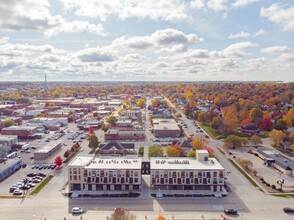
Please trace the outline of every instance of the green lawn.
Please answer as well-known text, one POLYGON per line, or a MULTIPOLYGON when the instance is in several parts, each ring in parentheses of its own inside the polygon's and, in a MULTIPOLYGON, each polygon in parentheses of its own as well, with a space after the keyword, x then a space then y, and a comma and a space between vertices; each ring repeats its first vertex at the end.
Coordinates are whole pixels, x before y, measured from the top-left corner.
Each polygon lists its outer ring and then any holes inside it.
POLYGON ((44 180, 29 194, 33 196, 38 194, 46 185, 54 176, 52 175, 50 175, 44 179, 44 180))
POLYGON ((208 135, 214 139, 219 139, 224 138, 218 131, 207 124, 205 123, 198 122, 198 124, 208 135))

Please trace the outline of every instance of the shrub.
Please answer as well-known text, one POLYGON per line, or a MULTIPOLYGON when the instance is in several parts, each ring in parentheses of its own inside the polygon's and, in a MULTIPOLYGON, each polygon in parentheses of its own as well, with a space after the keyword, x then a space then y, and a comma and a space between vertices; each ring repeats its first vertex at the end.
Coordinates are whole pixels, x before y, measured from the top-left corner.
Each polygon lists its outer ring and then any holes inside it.
POLYGON ((273 184, 271 187, 273 188, 271 189, 276 189, 276 185, 273 184))
POLYGON ((266 186, 270 187, 271 185, 268 183, 266 183, 266 186))
POLYGON ((264 181, 264 179, 262 178, 259 179, 262 181, 264 181))

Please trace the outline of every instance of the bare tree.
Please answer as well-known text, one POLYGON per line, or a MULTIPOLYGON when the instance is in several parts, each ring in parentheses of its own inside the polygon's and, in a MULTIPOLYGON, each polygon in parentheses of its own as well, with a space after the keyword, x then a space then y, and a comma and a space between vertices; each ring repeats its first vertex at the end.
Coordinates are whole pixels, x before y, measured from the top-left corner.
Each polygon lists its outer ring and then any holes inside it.
POLYGON ((136 220, 136 215, 131 213, 127 210, 122 208, 115 208, 114 212, 113 213, 109 219, 110 220, 136 220))

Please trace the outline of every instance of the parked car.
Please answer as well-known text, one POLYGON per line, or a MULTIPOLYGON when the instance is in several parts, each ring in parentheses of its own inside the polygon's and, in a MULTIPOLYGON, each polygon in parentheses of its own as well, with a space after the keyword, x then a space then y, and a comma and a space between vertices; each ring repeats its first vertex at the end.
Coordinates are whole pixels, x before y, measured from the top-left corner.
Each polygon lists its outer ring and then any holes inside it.
POLYGON ((38 149, 34 146, 32 146, 32 149, 38 149))
POLYGON ((28 172, 27 177, 32 177, 36 176, 36 173, 29 173, 28 172))
POLYGON ((225 209, 224 212, 226 215, 237 215, 238 214, 237 210, 233 209, 225 209))
POLYGON ((286 207, 282 209, 284 210, 283 211, 286 213, 294 213, 294 208, 286 207))
POLYGON ((20 189, 18 187, 14 186, 10 188, 9 191, 11 193, 13 193, 15 190, 20 189))
POLYGON ((22 166, 22 168, 24 168, 28 165, 24 163, 23 163, 22 166))
POLYGON ((30 158, 31 160, 34 159, 34 156, 31 156, 30 158))
POLYGON ((42 181, 39 179, 35 179, 31 182, 36 183, 40 183, 42 181))
POLYGON ((37 176, 44 177, 46 177, 46 173, 37 173, 37 176))
POLYGON ((23 191, 21 190, 14 190, 13 195, 22 195, 23 193, 23 191))
POLYGON ((84 211, 82 208, 78 207, 73 207, 72 210, 72 214, 82 214, 84 211))

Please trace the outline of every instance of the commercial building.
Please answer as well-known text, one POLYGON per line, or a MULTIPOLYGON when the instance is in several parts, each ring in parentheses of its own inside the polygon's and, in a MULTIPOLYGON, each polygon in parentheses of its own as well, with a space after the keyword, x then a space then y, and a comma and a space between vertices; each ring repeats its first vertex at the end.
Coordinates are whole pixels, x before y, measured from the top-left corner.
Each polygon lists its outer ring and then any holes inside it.
POLYGON ((92 155, 86 154, 84 155, 79 155, 72 160, 68 166, 69 171, 68 173, 69 187, 71 191, 82 191, 82 190, 104 193, 104 191, 126 191, 141 190, 141 164, 142 162, 140 158, 123 158, 111 157, 113 158, 97 157, 92 155))
POLYGON ((11 127, 4 128, 1 130, 1 134, 4 135, 12 135, 16 136, 20 139, 35 138, 35 136, 38 131, 38 127, 34 126, 9 126, 11 127))
POLYGON ((64 117, 60 118, 36 118, 29 121, 29 123, 35 123, 43 126, 47 129, 57 130, 61 127, 63 126, 67 126, 68 124, 68 119, 67 117, 64 117))
POLYGON ((99 150, 99 154, 104 155, 108 155, 117 156, 129 154, 134 154, 136 153, 135 148, 135 144, 133 143, 124 143, 116 141, 111 141, 105 144, 101 145, 100 144, 99 150))
POLYGON ((0 182, 2 181, 10 175, 15 172, 19 169, 20 169, 22 165, 22 161, 20 159, 16 158, 11 158, 13 159, 8 159, 0 164, 0 182))
POLYGON ((191 158, 151 158, 150 163, 150 185, 152 190, 177 190, 175 191, 184 190, 189 190, 197 192, 206 193, 219 193, 223 190, 224 182, 224 169, 218 161, 214 158, 208 158, 208 152, 205 150, 198 150, 196 153, 197 159, 191 158))
POLYGON ((287 175, 294 176, 294 161, 290 160, 282 155, 270 150, 268 150, 265 148, 260 148, 262 149, 258 149, 256 152, 260 158, 264 160, 264 164, 268 166, 271 166, 275 168, 281 172, 287 175))
POLYGON ((153 132, 155 137, 180 137, 181 133, 181 130, 174 119, 154 119, 152 120, 153 124, 153 132))
POLYGON ((60 141, 55 141, 57 142, 52 142, 40 148, 34 152, 34 159, 37 160, 43 160, 48 158, 54 154, 57 151, 61 148, 62 144, 60 141))
POLYGON ((18 139, 16 135, 0 135, 0 145, 9 147, 13 147, 12 146, 17 144, 18 139))
POLYGON ((110 129, 106 132, 105 133, 105 140, 110 140, 135 141, 141 141, 145 140, 145 132, 141 131, 132 131, 124 130, 110 129))

